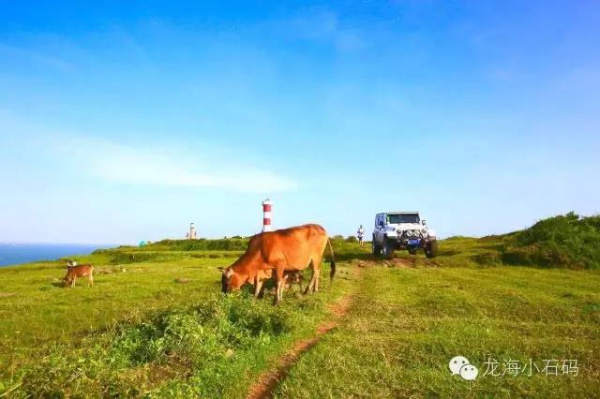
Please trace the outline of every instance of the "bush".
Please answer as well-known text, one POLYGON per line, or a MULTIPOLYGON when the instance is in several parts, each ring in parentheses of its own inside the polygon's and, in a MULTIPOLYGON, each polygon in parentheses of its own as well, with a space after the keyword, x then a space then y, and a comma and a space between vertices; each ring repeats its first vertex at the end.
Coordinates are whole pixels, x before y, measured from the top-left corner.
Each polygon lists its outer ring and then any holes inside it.
POLYGON ((353 236, 348 236, 345 241, 347 242, 354 243, 358 242, 358 241, 357 237, 353 236))
POLYGON ((537 265, 548 267, 566 267, 578 269, 583 268, 596 269, 600 268, 600 216, 581 217, 573 212, 542 220, 530 228, 513 234, 509 237, 508 246, 502 255, 503 261, 510 264, 537 265))
POLYGON ((110 261, 111 264, 127 264, 141 262, 154 262, 178 260, 184 258, 182 253, 163 251, 138 251, 136 252, 115 252, 112 257, 110 261))
POLYGON ((215 250, 245 250, 247 247, 249 239, 242 238, 239 236, 225 239, 217 239, 175 240, 164 240, 147 245, 146 248, 150 250, 190 251, 215 250))
MULTIPOLYGON (((34 365, 19 371, 18 379, 22 382, 21 390, 26 397, 72 397, 81 392, 93 397, 138 397, 145 388, 127 378, 135 378, 125 371, 175 363, 196 376, 225 372, 228 365, 226 360, 231 353, 241 353, 252 350, 260 351, 278 337, 288 333, 294 327, 292 314, 284 308, 278 308, 264 302, 259 302, 240 295, 228 295, 215 298, 189 310, 171 310, 158 313, 146 322, 138 324, 122 324, 113 331, 84 339, 80 347, 74 350, 65 344, 56 344, 34 365)), ((199 392, 206 389, 201 383, 195 396, 212 397, 219 396, 218 388, 212 387, 215 392, 199 392)))

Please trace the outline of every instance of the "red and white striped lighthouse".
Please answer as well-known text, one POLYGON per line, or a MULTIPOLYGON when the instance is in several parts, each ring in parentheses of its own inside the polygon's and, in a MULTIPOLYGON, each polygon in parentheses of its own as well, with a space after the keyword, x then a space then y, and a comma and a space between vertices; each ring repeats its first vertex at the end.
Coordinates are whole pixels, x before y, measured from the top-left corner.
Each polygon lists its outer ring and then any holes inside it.
POLYGON ((263 227, 262 231, 264 232, 272 230, 271 226, 272 206, 272 202, 269 200, 271 199, 267 199, 262 202, 263 212, 263 227))

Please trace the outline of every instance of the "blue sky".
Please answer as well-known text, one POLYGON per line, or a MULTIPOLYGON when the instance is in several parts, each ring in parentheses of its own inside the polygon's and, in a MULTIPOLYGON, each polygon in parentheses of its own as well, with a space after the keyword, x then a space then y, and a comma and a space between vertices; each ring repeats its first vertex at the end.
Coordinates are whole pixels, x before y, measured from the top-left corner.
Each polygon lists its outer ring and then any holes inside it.
POLYGON ((201 236, 216 237, 253 234, 261 230, 261 201, 269 196, 274 202, 273 225, 278 228, 315 221, 334 234, 352 235, 361 222, 370 233, 375 213, 386 210, 419 210, 440 236, 493 234, 524 228, 541 218, 573 210, 584 215, 600 213, 600 7, 596 1, 441 1, 251 2, 103 1, 91 6, 79 1, 0 1, 0 242, 131 243, 183 236, 190 221, 194 221, 201 236))

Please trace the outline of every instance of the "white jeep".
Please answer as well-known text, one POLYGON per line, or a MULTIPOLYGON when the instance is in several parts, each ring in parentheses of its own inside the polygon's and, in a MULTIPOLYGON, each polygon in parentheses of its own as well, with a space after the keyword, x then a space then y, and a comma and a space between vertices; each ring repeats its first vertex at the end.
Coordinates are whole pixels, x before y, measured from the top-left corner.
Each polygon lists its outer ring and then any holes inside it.
POLYGON ((438 247, 437 239, 435 231, 428 228, 425 220, 421 220, 418 212, 386 212, 377 214, 375 220, 375 226, 372 239, 372 253, 377 256, 382 254, 388 258, 392 257, 395 250, 402 250, 407 249, 410 254, 416 254, 419 249, 424 250, 425 254, 428 258, 432 258, 437 255, 438 247))

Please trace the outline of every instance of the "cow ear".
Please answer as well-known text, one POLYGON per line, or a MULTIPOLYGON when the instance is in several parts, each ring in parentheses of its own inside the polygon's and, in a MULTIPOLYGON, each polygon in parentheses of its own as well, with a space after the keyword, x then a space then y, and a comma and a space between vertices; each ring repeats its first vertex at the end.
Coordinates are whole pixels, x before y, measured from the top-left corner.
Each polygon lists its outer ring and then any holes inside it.
POLYGON ((216 269, 221 270, 219 271, 223 271, 225 268, 221 266, 216 268, 216 269))

